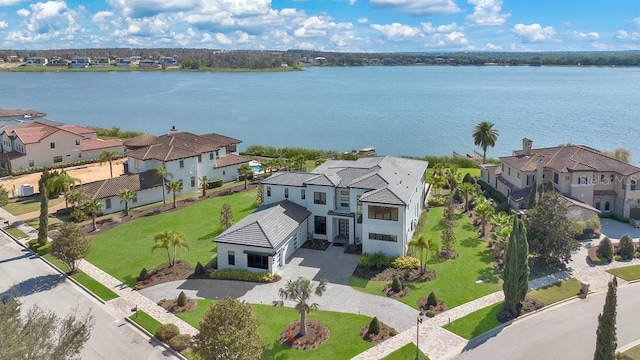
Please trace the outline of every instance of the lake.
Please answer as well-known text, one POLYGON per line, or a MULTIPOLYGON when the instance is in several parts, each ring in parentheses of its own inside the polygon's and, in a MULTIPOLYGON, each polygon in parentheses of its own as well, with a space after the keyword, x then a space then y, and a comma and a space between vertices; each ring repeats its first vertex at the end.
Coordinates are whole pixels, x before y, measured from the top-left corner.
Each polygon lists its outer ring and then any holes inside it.
POLYGON ((640 159, 640 68, 552 67, 479 67, 418 66, 414 67, 315 67, 297 72, 92 72, 0 73, 0 108, 23 108, 48 112, 48 118, 70 124, 119 128, 158 134, 167 133, 173 124, 180 130, 198 133, 215 132, 244 140, 241 149, 251 144, 318 148, 342 151, 372 146, 381 154, 422 156, 427 154, 449 155, 454 151, 465 153, 475 150, 470 132, 482 120, 493 121, 500 134, 496 147, 487 153, 492 157, 504 156, 521 147, 521 139, 526 136, 534 141, 534 147, 556 146, 561 143, 584 144, 604 151, 622 147, 632 150, 635 165, 640 159))

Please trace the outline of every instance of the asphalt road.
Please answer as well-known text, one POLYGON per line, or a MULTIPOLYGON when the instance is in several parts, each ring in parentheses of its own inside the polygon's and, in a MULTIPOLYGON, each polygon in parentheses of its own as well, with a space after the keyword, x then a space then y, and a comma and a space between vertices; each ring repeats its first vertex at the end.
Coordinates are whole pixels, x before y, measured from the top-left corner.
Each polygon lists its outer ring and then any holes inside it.
POLYGON ((90 311, 94 318, 95 322, 91 337, 84 347, 81 358, 85 360, 110 359, 134 359, 139 360, 150 359, 175 359, 175 357, 153 339, 150 339, 127 322, 112 308, 99 302, 69 281, 38 258, 34 256, 7 237, 4 233, 0 232, 0 292, 4 293, 14 287, 18 288, 20 293, 19 299, 23 312, 35 304, 44 309, 53 311, 62 317, 72 312, 84 314, 90 311))
MULTIPOLYGON (((595 349, 597 322, 597 317, 602 312, 606 292, 601 292, 586 299, 573 301, 557 306, 551 309, 518 321, 506 327, 496 334, 483 340, 470 342, 465 351, 454 359, 472 359, 476 360, 491 359, 576 359, 592 359, 595 349)), ((617 335, 619 348, 635 341, 640 337, 640 323, 638 319, 640 312, 640 283, 618 287, 617 296, 618 301, 617 312, 617 335)))

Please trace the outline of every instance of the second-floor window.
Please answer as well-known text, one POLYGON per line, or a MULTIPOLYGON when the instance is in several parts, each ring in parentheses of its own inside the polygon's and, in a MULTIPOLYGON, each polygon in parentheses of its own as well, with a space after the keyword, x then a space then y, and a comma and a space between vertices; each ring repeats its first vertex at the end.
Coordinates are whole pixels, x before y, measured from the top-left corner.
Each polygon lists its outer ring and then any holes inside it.
POLYGON ((76 139, 75 142, 76 145, 80 145, 81 140, 80 139, 76 139))
POLYGON ((349 190, 343 189, 345 190, 340 190, 340 206, 345 208, 349 208, 350 204, 349 195, 349 190))
POLYGON ((197 158, 199 163, 202 162, 202 155, 198 155, 197 158))
POLYGON ((301 189, 301 199, 304 200, 306 198, 305 189, 301 189))
POLYGON ((179 168, 184 168, 184 160, 180 160, 179 163, 179 168))
POLYGON ((370 205, 368 208, 368 218, 371 219, 381 220, 398 221, 398 208, 390 207, 378 206, 374 206, 370 205))
POLYGON ((51 142, 50 144, 50 148, 53 149, 55 149, 56 145, 55 147, 55 142, 51 142))
POLYGON ((190 180, 190 184, 192 188, 196 186, 196 178, 195 176, 191 176, 190 180))
POLYGON ((287 198, 289 197, 289 190, 290 189, 286 188, 284 190, 284 197, 287 198))
POLYGON ((215 156, 215 155, 213 152, 209 154, 210 156, 209 155, 210 160, 214 160, 215 156))
POLYGON ((638 190, 637 185, 637 180, 631 180, 630 183, 630 191, 634 191, 638 190))
POLYGON ((359 199, 360 199, 360 195, 358 195, 357 198, 357 223, 362 223, 362 205, 359 199))
POLYGON ((314 192, 314 204, 326 204, 326 193, 324 192, 314 192))

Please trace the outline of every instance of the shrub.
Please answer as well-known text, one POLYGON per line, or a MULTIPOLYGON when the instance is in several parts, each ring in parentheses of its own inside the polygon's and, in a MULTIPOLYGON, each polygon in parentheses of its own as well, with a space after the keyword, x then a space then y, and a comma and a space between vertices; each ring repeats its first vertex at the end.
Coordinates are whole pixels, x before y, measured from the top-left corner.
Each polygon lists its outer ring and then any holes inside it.
POLYGON ((427 307, 433 307, 437 306, 438 302, 438 300, 434 292, 432 290, 428 296, 426 304, 427 304, 427 307))
POLYGON ((195 267, 195 272, 194 270, 195 275, 203 275, 205 273, 203 265, 198 261, 195 267))
POLYGON ((207 187, 210 189, 220 187, 223 185, 223 180, 224 179, 220 178, 207 183, 207 187))
POLYGON ((272 274, 268 272, 252 272, 245 270, 221 269, 214 271, 210 273, 210 278, 212 279, 233 280, 255 282, 273 282, 276 277, 272 274))
POLYGON ((393 292, 396 293, 398 293, 402 291, 403 287, 401 280, 397 277, 394 277, 392 281, 391 287, 393 292))
POLYGON ((428 205, 434 207, 444 206, 446 203, 446 198, 443 196, 430 196, 428 200, 428 205))
POLYGON ((463 202, 463 199, 458 188, 456 188, 453 193, 453 198, 454 202, 459 203, 463 202))
POLYGON ((175 336, 169 340, 168 344, 171 348, 172 349, 178 352, 181 352, 187 349, 191 346, 192 340, 192 336, 188 334, 180 334, 176 336, 175 336))
POLYGON ((369 327, 367 331, 367 334, 375 334, 375 335, 379 334, 380 328, 379 321, 377 317, 374 317, 371 321, 369 325, 369 327))
POLYGON ((164 324, 157 329, 155 333, 155 337, 162 341, 166 343, 174 337, 180 334, 180 332, 178 328, 175 324, 170 323, 168 324, 164 324))
POLYGON ((478 179, 477 182, 481 187, 482 190, 486 192, 488 196, 485 197, 492 198, 497 204, 501 204, 503 203, 508 204, 508 200, 505 195, 504 195, 485 182, 485 181, 478 179))
POLYGON ((391 262, 391 266, 394 268, 401 270, 414 270, 419 268, 420 266, 419 260, 417 258, 410 256, 402 256, 396 258, 391 262))
POLYGON ((50 253, 49 252, 51 248, 51 244, 52 243, 48 242, 47 243, 43 245, 36 248, 35 250, 38 254, 38 255, 42 256, 48 253, 50 253))
POLYGON ((75 222, 81 222, 87 219, 88 217, 86 213, 81 209, 77 208, 78 209, 73 210, 70 215, 71 220, 75 222))
POLYGON ((618 254, 624 260, 633 258, 635 250, 635 248, 631 237, 629 234, 625 234, 620 238, 618 254))
POLYGON ((183 292, 185 291, 181 291, 177 299, 177 306, 182 307, 186 306, 188 301, 187 295, 183 292))
POLYGON ((604 237, 600 242, 598 247, 597 254, 598 257, 606 259, 607 261, 611 261, 613 258, 613 246, 610 239, 608 237, 604 237))
POLYGON ((34 239, 30 240, 26 243, 27 247, 35 251, 35 250, 38 245, 38 239, 34 239))
POLYGON ((392 337, 397 335, 398 334, 396 330, 395 329, 391 329, 389 332, 389 336, 393 336, 392 337))
POLYGON ((143 281, 148 279, 149 277, 149 273, 147 269, 145 268, 143 268, 140 272, 140 273, 137 279, 139 281, 143 281))
POLYGON ((372 267, 378 269, 388 267, 390 263, 390 259, 384 255, 385 254, 381 252, 377 252, 374 254, 363 253, 360 257, 358 261, 359 265, 367 267, 372 267))

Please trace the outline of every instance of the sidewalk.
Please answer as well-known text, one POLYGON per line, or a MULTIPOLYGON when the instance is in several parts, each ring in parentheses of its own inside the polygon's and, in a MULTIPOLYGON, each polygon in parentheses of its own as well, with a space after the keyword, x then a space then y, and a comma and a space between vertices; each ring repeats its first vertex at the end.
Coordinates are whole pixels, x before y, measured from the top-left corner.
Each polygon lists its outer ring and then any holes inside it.
MULTIPOLYGON (((163 324, 168 323, 173 323, 179 327, 181 333, 194 335, 198 333, 198 330, 166 310, 156 304, 105 272, 86 261, 82 261, 78 268, 119 295, 118 298, 108 301, 106 305, 118 310, 124 318, 129 317, 132 313, 131 309, 136 308, 145 312, 163 324)), ((5 210, 0 207, 0 218, 4 221, 8 221, 10 225, 16 225, 16 227, 28 235, 28 238, 19 240, 23 245, 32 239, 37 238, 37 231, 5 210)))

